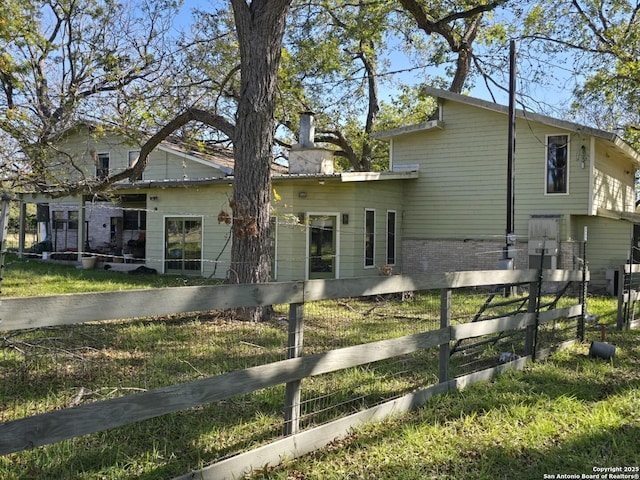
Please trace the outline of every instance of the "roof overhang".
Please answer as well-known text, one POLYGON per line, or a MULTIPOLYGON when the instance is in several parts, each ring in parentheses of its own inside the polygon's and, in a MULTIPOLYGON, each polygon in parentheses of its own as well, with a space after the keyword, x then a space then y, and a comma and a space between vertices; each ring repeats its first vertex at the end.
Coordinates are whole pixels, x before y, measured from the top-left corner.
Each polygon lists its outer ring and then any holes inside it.
MULTIPOLYGON (((419 171, 397 172, 385 172, 344 172, 333 174, 316 174, 280 175, 271 176, 274 183, 285 183, 329 182, 342 183, 390 181, 393 180, 405 180, 418 178, 419 171)), ((223 178, 209 178, 186 180, 171 180, 141 181, 134 183, 119 183, 113 185, 113 189, 119 191, 130 191, 146 189, 190 187, 213 185, 232 185, 234 181, 234 177, 230 176, 223 178)))
POLYGON ((400 127, 372 134, 373 138, 381 140, 388 140, 392 138, 413 133, 436 129, 440 129, 444 128, 444 123, 440 120, 432 120, 430 121, 424 122, 417 124, 400 127))
POLYGON ((597 208, 597 216, 610 219, 617 220, 622 220, 630 222, 634 224, 640 224, 640 214, 632 212, 624 212, 606 209, 604 208, 597 208))
MULTIPOLYGON (((519 118, 592 137, 606 141, 614 146, 640 168, 640 154, 615 133, 590 127, 572 122, 558 119, 544 115, 518 109, 515 115, 519 118)), ((425 85, 422 90, 439 101, 446 100, 461 103, 490 111, 508 115, 509 111, 508 107, 492 102, 473 97, 431 87, 425 85)), ((414 125, 374 133, 374 138, 388 140, 392 138, 411 133, 426 131, 444 127, 444 123, 439 120, 435 120, 414 125)))

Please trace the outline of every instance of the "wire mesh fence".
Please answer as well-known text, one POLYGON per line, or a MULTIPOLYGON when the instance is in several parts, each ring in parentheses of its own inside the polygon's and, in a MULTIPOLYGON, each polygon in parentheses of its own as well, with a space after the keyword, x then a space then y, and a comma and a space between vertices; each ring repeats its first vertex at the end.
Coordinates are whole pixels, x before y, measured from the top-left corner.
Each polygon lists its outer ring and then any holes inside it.
MULTIPOLYGON (((260 323, 238 322, 224 311, 83 323, 75 325, 0 332, 0 423, 39 414, 225 374, 289 359, 289 304, 274 305, 272 320, 260 323)), ((125 444, 135 442, 137 449, 160 450, 165 455, 184 455, 194 469, 206 458, 208 462, 220 460, 286 435, 286 385, 280 384, 116 429, 107 441, 124 443, 116 458, 136 455, 125 444)), ((440 330, 442 325, 442 288, 360 297, 334 298, 303 303, 304 339, 301 356, 326 355, 341 349, 440 330)), ((439 383, 440 350, 437 346, 301 379, 299 428, 305 431, 439 383)), ((448 313, 452 326, 510 317, 532 310, 559 309, 577 304, 576 289, 556 285, 538 301, 538 291, 531 291, 530 283, 451 289, 448 313)), ((449 342, 450 378, 485 369, 526 354, 526 328, 518 328, 493 334, 449 342)), ((538 348, 576 337, 576 318, 561 318, 539 325, 538 348)), ((107 440, 104 431, 45 448, 56 452, 71 443, 89 448, 107 440)))

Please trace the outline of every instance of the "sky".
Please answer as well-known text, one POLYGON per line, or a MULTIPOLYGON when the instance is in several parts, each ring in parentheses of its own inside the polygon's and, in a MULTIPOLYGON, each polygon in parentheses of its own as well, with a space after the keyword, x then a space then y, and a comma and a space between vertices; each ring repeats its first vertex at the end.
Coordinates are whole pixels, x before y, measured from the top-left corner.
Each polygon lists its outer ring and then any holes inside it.
MULTIPOLYGON (((550 60, 547 65, 554 80, 550 85, 540 85, 527 78, 523 78, 520 74, 517 83, 517 91, 525 87, 533 95, 533 101, 527 100, 528 108, 537 112, 553 116, 562 116, 570 107, 572 89, 575 82, 575 74, 558 62, 554 62, 550 60)), ((191 13, 194 8, 210 10, 218 8, 226 8, 229 4, 228 0, 184 0, 181 10, 176 20, 176 26, 191 25, 193 18, 191 13)), ((412 66, 410 60, 401 53, 396 51, 390 58, 391 64, 390 70, 398 73, 394 75, 394 79, 401 79, 406 85, 416 85, 423 82, 423 77, 419 76, 411 71, 405 71, 412 66)), ((490 91, 482 81, 478 81, 474 87, 463 93, 489 101, 495 101, 502 105, 508 105, 508 94, 495 87, 490 91)), ((517 48, 517 57, 518 70, 531 61, 539 61, 539 59, 532 59, 518 43, 517 48)), ((394 96, 398 91, 392 89, 381 87, 381 99, 388 99, 394 96)), ((505 58, 508 58, 508 48, 505 52, 505 58)), ((502 15, 510 15, 503 11, 502 15)), ((507 84, 505 79, 505 89, 507 84)))

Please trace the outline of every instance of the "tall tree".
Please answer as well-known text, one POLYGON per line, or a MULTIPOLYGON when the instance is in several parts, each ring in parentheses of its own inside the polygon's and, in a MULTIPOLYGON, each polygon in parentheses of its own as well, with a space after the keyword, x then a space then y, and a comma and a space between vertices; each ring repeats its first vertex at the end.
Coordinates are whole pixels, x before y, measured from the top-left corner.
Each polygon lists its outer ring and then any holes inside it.
POLYGON ((640 146, 640 111, 638 107, 640 100, 640 71, 638 67, 640 60, 640 3, 629 0, 573 0, 566 2, 555 0, 541 0, 530 10, 526 19, 524 35, 532 52, 539 52, 556 63, 561 63, 564 68, 573 70, 572 77, 581 82, 575 88, 574 115, 581 117, 582 121, 604 129, 622 131, 629 141, 640 146))
POLYGON ((249 4, 244 0, 232 0, 237 36, 240 49, 241 75, 234 141, 234 156, 235 160, 233 202, 235 239, 231 253, 231 268, 235 275, 234 280, 240 283, 256 283, 268 281, 270 272, 269 216, 270 212, 272 150, 275 125, 274 118, 277 89, 277 81, 287 14, 290 0, 253 0, 249 4))
POLYGON ((454 66, 446 72, 454 78, 449 88, 460 91, 470 76, 473 44, 486 26, 484 15, 507 1, 408 2, 323 0, 319 1, 299 0, 293 3, 293 14, 285 41, 287 71, 282 72, 284 95, 288 102, 281 107, 283 123, 295 133, 297 122, 296 111, 310 110, 317 113, 316 140, 333 146, 343 168, 362 170, 385 168, 387 156, 383 146, 371 139, 371 133, 377 129, 381 113, 386 127, 399 126, 388 123, 392 118, 399 122, 427 120, 432 110, 425 107, 419 87, 413 89, 392 80, 390 57, 401 51, 410 58, 415 58, 428 83, 444 84, 438 79, 437 66, 454 58, 454 66), (380 85, 397 88, 401 93, 392 102, 383 102, 379 96, 380 85), (416 24, 424 35, 416 35, 416 24))
POLYGON ((464 0, 460 2, 436 2, 421 0, 398 0, 408 14, 412 16, 418 27, 427 35, 438 35, 447 43, 451 53, 456 56, 455 67, 449 90, 457 93, 461 92, 470 73, 474 56, 473 45, 480 31, 484 14, 506 4, 510 0, 476 1, 464 0))
POLYGON ((146 0, 127 6, 111 0, 4 0, 0 8, 0 127, 8 141, 3 143, 4 159, 14 156, 10 167, 20 170, 19 180, 41 190, 52 187, 89 189, 95 187, 95 181, 87 178, 71 186, 54 173, 76 169, 72 158, 61 156, 54 146, 60 135, 79 121, 97 119, 104 121, 118 117, 119 104, 134 98, 147 97, 162 81, 162 73, 167 59, 165 39, 175 7, 175 0, 146 0), (59 163, 53 169, 51 164, 54 157, 59 163))
MULTIPOLYGON (((269 235, 270 222, 271 178, 275 123, 274 119, 277 91, 277 83, 283 39, 290 0, 230 0, 233 11, 235 34, 239 49, 240 61, 238 66, 231 63, 228 67, 228 76, 239 70, 240 76, 236 100, 237 106, 234 119, 230 120, 216 111, 205 110, 199 106, 188 107, 159 130, 142 148, 139 159, 133 170, 125 173, 135 175, 144 168, 148 153, 163 139, 178 129, 194 121, 202 123, 222 131, 233 142, 235 159, 233 196, 231 202, 234 238, 232 244, 229 280, 233 283, 259 283, 268 281, 271 266, 269 235)), ((247 309, 238 312, 245 320, 259 321, 266 312, 262 309, 247 309)), ((207 43, 205 37, 201 42, 207 43)))

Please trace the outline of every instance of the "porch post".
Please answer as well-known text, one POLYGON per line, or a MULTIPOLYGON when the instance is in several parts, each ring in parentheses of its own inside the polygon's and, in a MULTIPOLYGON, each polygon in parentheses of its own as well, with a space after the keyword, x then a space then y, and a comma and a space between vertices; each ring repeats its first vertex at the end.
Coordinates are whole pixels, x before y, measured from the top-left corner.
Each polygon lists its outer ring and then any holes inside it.
POLYGON ((87 231, 85 236, 85 200, 84 195, 80 195, 80 198, 78 212, 78 230, 77 250, 78 254, 77 257, 78 261, 81 261, 87 242, 89 236, 87 231))
POLYGON ((26 230, 26 204, 22 199, 20 202, 19 226, 18 249, 18 257, 23 259, 24 255, 25 246, 26 230))
POLYGON ((0 223, 0 291, 1 293, 2 281, 2 277, 4 266, 5 243, 8 232, 8 225, 10 209, 10 202, 11 198, 7 193, 3 192, 1 198, 0 223))

